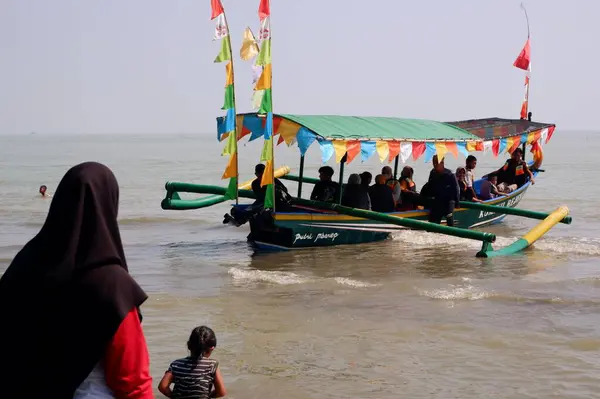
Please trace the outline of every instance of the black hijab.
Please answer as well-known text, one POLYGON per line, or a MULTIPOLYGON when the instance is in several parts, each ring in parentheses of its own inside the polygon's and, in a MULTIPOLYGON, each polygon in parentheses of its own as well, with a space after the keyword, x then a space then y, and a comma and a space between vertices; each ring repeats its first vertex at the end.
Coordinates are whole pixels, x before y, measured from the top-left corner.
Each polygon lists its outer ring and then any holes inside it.
POLYGON ((110 169, 98 163, 86 162, 71 168, 62 179, 54 195, 46 221, 39 233, 18 253, 0 280, 0 376, 3 398, 21 397, 72 398, 74 391, 103 357, 108 344, 126 315, 145 301, 148 297, 129 274, 120 236, 117 220, 119 193, 118 183, 110 169))

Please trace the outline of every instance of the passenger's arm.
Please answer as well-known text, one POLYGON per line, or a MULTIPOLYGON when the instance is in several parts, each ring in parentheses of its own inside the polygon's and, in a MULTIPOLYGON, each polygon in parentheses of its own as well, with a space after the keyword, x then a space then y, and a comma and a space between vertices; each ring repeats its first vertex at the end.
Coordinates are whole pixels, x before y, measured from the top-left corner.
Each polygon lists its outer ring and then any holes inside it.
POLYGON ((222 376, 219 368, 217 367, 216 374, 215 372, 214 389, 209 396, 212 398, 219 398, 225 396, 226 396, 227 392, 223 381, 223 377, 222 376))
POLYGON ((173 381, 173 376, 171 372, 167 371, 162 378, 159 384, 158 389, 163 395, 169 398, 173 397, 172 396, 172 391, 170 387, 173 381))
POLYGON ((153 399, 152 382, 149 370, 149 357, 146 343, 138 314, 137 308, 133 308, 122 322, 109 345, 106 351, 104 361, 104 370, 106 382, 116 399, 153 399))
POLYGON ((534 176, 533 174, 525 162, 524 163, 524 168, 526 172, 529 176, 530 177, 530 181, 532 185, 535 184, 534 176))

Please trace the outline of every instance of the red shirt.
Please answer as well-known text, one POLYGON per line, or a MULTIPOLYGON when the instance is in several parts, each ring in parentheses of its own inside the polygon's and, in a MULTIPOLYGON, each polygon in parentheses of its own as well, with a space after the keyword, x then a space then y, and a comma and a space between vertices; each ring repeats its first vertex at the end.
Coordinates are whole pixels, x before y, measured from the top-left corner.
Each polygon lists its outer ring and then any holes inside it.
POLYGON ((136 307, 127 314, 106 350, 104 362, 105 366, 104 371, 107 384, 117 399, 154 399, 152 388, 152 381, 149 370, 149 354, 137 310, 136 307))

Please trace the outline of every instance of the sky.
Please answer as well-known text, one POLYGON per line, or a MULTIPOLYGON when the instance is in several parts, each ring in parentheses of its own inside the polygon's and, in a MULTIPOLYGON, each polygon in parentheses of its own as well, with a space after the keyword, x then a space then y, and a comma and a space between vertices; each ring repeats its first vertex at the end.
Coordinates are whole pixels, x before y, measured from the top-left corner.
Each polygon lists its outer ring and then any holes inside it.
MULTIPOLYGON (((449 121, 494 116, 518 119, 523 94, 524 72, 512 66, 527 38, 526 22, 518 0, 271 0, 272 26, 273 101, 275 113, 391 116, 449 121)), ((225 65, 212 63, 220 47, 213 39, 214 21, 210 21, 210 0, 0 0, 0 134, 57 133, 209 133, 214 134, 224 95, 225 65)), ((600 101, 599 0, 526 0, 531 26, 532 71, 530 105, 534 120, 556 123, 559 129, 600 130, 596 115, 600 101)), ((258 33, 258 0, 223 0, 232 36, 238 113, 251 111, 252 80, 250 63, 238 59, 243 29, 248 26, 258 33)))

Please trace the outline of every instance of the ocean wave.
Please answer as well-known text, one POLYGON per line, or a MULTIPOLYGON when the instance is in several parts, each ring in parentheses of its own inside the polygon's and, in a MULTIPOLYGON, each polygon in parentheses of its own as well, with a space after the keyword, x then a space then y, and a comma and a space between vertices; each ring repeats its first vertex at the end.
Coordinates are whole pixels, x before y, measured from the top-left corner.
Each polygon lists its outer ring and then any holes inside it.
POLYGON ((241 269, 233 267, 228 270, 228 274, 232 276, 234 280, 246 282, 264 282, 282 285, 302 284, 310 281, 310 279, 291 272, 269 271, 245 269, 241 269))
POLYGON ((359 288, 376 287, 381 286, 381 284, 376 284, 365 282, 360 281, 348 278, 340 277, 336 277, 332 279, 336 282, 336 283, 353 287, 359 288))
POLYGON ((289 285, 313 283, 330 282, 355 288, 368 288, 381 286, 379 284, 375 284, 349 278, 343 277, 324 278, 303 276, 294 272, 278 271, 268 271, 256 269, 244 269, 232 267, 228 270, 228 274, 232 276, 235 281, 249 283, 254 283, 258 282, 269 283, 279 285, 289 285))
POLYGON ((489 297, 491 294, 478 287, 471 285, 466 285, 464 286, 452 286, 448 288, 442 288, 430 290, 420 290, 420 294, 433 299, 442 300, 468 300, 472 301, 484 299, 489 297))
MULTIPOLYGON (((403 243, 415 248, 434 248, 455 249, 460 252, 469 249, 478 250, 482 246, 479 241, 433 233, 418 231, 405 230, 393 234, 392 238, 403 243)), ((600 239, 596 238, 582 237, 566 237, 546 236, 537 241, 532 245, 532 249, 559 254, 570 255, 600 256, 600 239)), ((509 237, 504 237, 498 236, 494 246, 495 250, 508 246, 520 238, 519 236, 509 237)))

